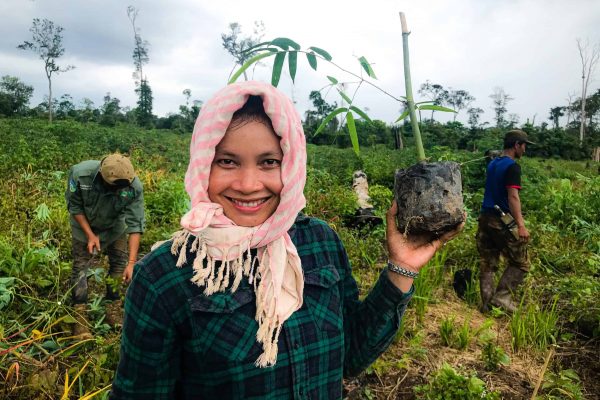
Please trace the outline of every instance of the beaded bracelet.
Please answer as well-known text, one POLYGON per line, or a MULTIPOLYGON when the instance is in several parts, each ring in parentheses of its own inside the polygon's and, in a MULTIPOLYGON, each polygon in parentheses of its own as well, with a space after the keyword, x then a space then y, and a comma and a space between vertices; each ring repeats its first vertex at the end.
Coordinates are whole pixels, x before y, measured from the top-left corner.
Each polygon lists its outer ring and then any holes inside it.
POLYGON ((406 277, 412 278, 414 279, 418 277, 419 273, 417 272, 411 271, 403 267, 397 265, 388 260, 387 265, 388 270, 406 277))

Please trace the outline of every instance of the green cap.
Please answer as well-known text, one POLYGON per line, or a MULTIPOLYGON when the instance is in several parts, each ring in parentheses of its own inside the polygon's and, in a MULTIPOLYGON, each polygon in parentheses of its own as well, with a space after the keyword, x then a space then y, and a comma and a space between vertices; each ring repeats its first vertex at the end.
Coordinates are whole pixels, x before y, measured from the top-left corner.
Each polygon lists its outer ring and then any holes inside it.
POLYGON ((135 177, 134 169, 130 160, 126 157, 120 154, 112 154, 103 158, 101 162, 99 171, 104 181, 111 185, 118 184, 126 180, 129 185, 135 177))
POLYGON ((516 130, 511 130, 506 133, 504 138, 504 142, 506 143, 515 142, 524 142, 530 144, 534 144, 536 143, 530 141, 527 136, 526 132, 522 131, 523 130, 514 129, 516 130))

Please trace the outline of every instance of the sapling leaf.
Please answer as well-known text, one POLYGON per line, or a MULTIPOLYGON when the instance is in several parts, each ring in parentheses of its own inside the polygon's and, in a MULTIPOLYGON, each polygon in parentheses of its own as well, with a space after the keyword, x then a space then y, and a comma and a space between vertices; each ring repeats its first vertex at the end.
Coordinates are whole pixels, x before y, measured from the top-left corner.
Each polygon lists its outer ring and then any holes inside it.
POLYGON ((284 61, 285 60, 286 52, 280 52, 276 54, 275 59, 273 64, 272 77, 271 83, 275 88, 278 84, 280 79, 284 61))
POLYGON ((429 110, 447 112, 451 112, 456 113, 456 111, 452 109, 445 107, 437 105, 421 105, 423 106, 418 106, 417 109, 422 110, 429 110))
POLYGON ((406 118, 407 118, 410 113, 410 110, 407 109, 401 114, 395 122, 396 123, 401 121, 406 118))
POLYGON ((331 55, 326 51, 320 48, 312 46, 308 48, 318 54, 326 60, 329 61, 333 60, 332 59, 331 55))
POLYGON ((378 79, 377 78, 370 64, 363 55, 359 59, 359 61, 361 65, 368 75, 370 77, 374 79, 378 79))
POLYGON ((317 69, 317 59, 314 53, 310 52, 312 53, 306 53, 306 55, 308 62, 312 69, 316 71, 317 69))
POLYGON ((285 50, 287 50, 291 47, 295 50, 300 50, 300 45, 294 41, 288 38, 281 37, 275 39, 271 41, 271 45, 273 45, 281 48, 285 50))
POLYGON ((352 100, 342 91, 338 89, 339 94, 340 94, 346 103, 351 104, 352 102, 352 100))
POLYGON ((262 42, 252 46, 246 49, 241 52, 243 54, 247 54, 254 51, 259 48, 265 45, 268 45, 272 42, 266 41, 268 42, 262 42))
POLYGON ((344 106, 333 111, 325 117, 321 124, 320 125, 317 129, 314 134, 314 136, 318 135, 329 123, 334 118, 339 114, 343 112, 347 112, 349 110, 346 108, 344 106))
POLYGON ((354 151, 358 156, 359 154, 359 147, 357 131, 356 129, 355 122, 352 112, 349 111, 346 115, 346 120, 349 133, 351 141, 354 151))
POLYGON ((351 110, 358 114, 360 117, 368 121, 368 122, 372 122, 372 121, 368 115, 362 110, 355 106, 351 106, 350 109, 351 110))
POLYGON ((338 80, 335 78, 331 76, 327 76, 327 77, 332 84, 336 85, 338 84, 338 80))
POLYGON ((243 73, 246 70, 253 64, 264 58, 268 57, 276 53, 270 52, 261 53, 251 58, 242 65, 242 67, 235 72, 228 82, 228 84, 231 84, 235 82, 243 73))
POLYGON ((297 66, 297 51, 290 51, 288 54, 288 66, 290 74, 290 76, 293 82, 294 82, 296 74, 297 66))

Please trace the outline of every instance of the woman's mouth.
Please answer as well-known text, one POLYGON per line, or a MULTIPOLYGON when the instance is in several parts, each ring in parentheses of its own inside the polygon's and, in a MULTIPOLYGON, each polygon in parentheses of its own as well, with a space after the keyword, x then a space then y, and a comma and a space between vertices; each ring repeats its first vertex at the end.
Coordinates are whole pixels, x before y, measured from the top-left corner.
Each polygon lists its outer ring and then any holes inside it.
POLYGON ((237 209, 244 211, 255 211, 261 208, 262 205, 269 200, 270 197, 254 200, 243 200, 226 197, 237 209))

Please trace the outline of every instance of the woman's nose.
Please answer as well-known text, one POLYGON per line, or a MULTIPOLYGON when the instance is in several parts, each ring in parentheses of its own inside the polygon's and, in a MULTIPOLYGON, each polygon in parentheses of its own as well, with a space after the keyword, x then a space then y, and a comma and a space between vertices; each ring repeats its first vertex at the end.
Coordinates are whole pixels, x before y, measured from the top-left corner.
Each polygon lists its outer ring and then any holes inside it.
POLYGON ((242 193, 250 193, 261 190, 263 187, 260 177, 260 172, 255 168, 241 168, 237 178, 232 186, 233 189, 238 191, 242 193))

